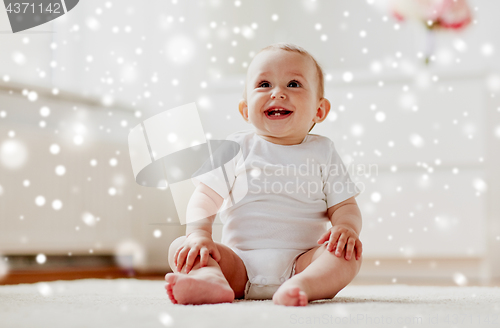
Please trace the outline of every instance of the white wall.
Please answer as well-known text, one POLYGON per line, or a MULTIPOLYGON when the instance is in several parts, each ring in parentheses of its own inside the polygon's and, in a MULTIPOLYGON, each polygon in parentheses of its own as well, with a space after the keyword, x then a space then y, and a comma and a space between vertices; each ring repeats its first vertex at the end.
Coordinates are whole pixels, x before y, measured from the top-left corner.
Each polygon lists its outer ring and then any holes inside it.
MULTIPOLYGON (((232 132, 250 127, 238 116, 237 105, 241 95, 246 63, 251 60, 250 54, 273 42, 288 41, 304 46, 317 58, 331 78, 326 81, 326 94, 332 103, 332 119, 315 127, 314 132, 329 136, 336 144, 347 164, 378 164, 378 176, 358 177, 368 188, 358 199, 364 218, 363 238, 366 261, 457 258, 482 264, 470 275, 500 274, 500 265, 494 254, 500 247, 500 208, 496 201, 499 196, 499 141, 494 132, 500 124, 496 89, 486 82, 498 74, 498 23, 495 16, 500 4, 484 0, 470 1, 477 22, 460 34, 442 32, 435 38, 437 61, 426 68, 416 54, 425 48, 426 32, 419 24, 402 23, 397 31, 394 18, 383 20, 384 13, 363 1, 243 1, 239 8, 231 1, 213 0, 193 2, 149 1, 145 6, 129 0, 107 6, 105 2, 89 0, 81 3, 67 15, 51 23, 32 29, 51 33, 0 34, 0 78, 9 75, 10 82, 2 82, 3 91, 14 85, 30 90, 59 88, 60 92, 95 101, 95 106, 74 111, 71 102, 59 105, 50 97, 31 102, 19 96, 15 99, 1 90, 0 108, 9 114, 0 121, 0 142, 8 139, 8 130, 16 131, 16 138, 28 145, 30 157, 24 168, 13 171, 0 166, 0 184, 5 192, 0 197, 0 223, 5 236, 0 247, 4 253, 20 250, 65 251, 73 244, 85 252, 99 241, 107 252, 120 239, 134 237, 147 247, 152 258, 164 260, 164 247, 184 228, 158 225, 174 215, 169 192, 153 191, 134 185, 129 168, 126 140, 127 130, 145 118, 178 105, 196 100, 205 130, 215 138, 223 138, 232 132), (109 220, 109 226, 99 225, 85 232, 73 233, 82 211, 94 209, 109 220), (42 192, 49 199, 65 196, 63 212, 55 212, 48 206, 37 208, 33 198, 42 192), (64 247, 52 248, 35 234, 50 227, 34 220, 35 216, 55 221, 46 235, 61 241, 64 247), (75 133, 70 124, 83 123, 88 129, 86 147, 75 147, 71 140, 75 133), (48 103, 53 110, 45 130, 38 127, 40 107, 48 103), (57 161, 45 148, 54 140, 66 146, 57 161), (106 194, 117 174, 126 182, 114 198, 106 194), (488 190, 477 197, 473 183, 477 179, 487 182, 488 190), (242 29, 256 23, 252 39, 234 31, 235 26, 242 29), (426 143, 420 148, 411 145, 411 134, 419 134, 426 143), (65 177, 54 176, 53 168, 55 164, 67 166, 65 177), (171 44, 176 49, 186 48, 187 52, 172 60, 171 44), (352 83, 344 83, 341 77, 348 70, 355 75, 352 83), (155 228, 163 229, 162 244, 151 235, 155 228), (486 57, 481 48, 490 43, 496 52, 486 57), (363 126, 364 133, 358 137, 351 133, 353 125, 363 126), (87 165, 90 157, 100 158, 98 170, 87 165), (418 105, 418 112, 401 105, 405 99, 418 105), (455 48, 458 38, 468 45, 463 53, 455 48), (31 249, 19 241, 23 234, 29 236, 31 249), (386 114, 385 122, 378 122, 374 117, 378 111, 386 114), (110 167, 107 163, 112 156, 119 159, 118 167, 110 167), (374 203, 370 196, 375 192, 381 193, 381 202, 374 203), (99 104, 105 97, 114 101, 109 108, 99 104), (29 178, 33 185, 28 188, 22 187, 22 181, 29 178), (377 62, 382 69, 377 73, 370 69, 377 62), (111 128, 111 134, 100 131, 100 125, 111 128), (68 133, 54 137, 54 129, 68 133), (94 183, 85 182, 86 175, 92 176, 94 183), (70 193, 75 185, 81 194, 70 193), (140 203, 135 199, 139 192, 143 197, 140 203), (26 218, 23 223, 17 218, 24 213, 26 218), (273 14, 280 16, 276 22, 270 18, 273 14), (366 31, 366 38, 359 37, 360 31, 366 31), (120 126, 123 119, 129 123, 127 127, 120 126), (13 61, 23 55, 26 61, 13 61), (67 226, 56 224, 64 219, 67 226), (134 211, 125 210, 130 203, 134 211), (394 147, 387 146, 392 139, 394 147)), ((1 30, 8 29, 5 13, 0 11, 1 30)))

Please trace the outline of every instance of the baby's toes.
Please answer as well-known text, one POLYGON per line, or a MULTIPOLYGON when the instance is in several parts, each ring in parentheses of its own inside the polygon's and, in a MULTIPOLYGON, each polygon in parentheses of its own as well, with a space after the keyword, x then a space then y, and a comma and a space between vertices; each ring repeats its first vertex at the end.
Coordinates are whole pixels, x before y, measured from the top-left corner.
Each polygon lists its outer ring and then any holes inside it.
POLYGON ((173 304, 177 304, 178 303, 173 294, 173 284, 167 282, 165 286, 166 291, 169 298, 173 304))
POLYGON ((302 306, 307 306, 308 302, 308 299, 306 293, 304 291, 300 291, 299 294, 299 304, 297 305, 302 306))
POLYGON ((175 285, 177 278, 177 274, 173 273, 167 273, 165 277, 165 281, 169 284, 173 285, 171 286, 175 285))

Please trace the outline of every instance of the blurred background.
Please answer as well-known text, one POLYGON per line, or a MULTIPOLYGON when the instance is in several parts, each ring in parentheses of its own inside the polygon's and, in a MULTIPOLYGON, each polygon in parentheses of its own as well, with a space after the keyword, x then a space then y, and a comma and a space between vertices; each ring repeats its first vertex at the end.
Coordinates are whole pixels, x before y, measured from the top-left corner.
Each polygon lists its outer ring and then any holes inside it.
MULTIPOLYGON (((325 92, 333 107, 328 118, 311 132, 331 137, 355 181, 365 186, 357 200, 363 215, 364 263, 356 283, 454 284, 496 284, 500 275, 500 92, 499 22, 500 2, 483 0, 452 1, 384 0, 335 1, 317 0, 230 0, 106 1, 84 0, 61 18, 13 35, 6 12, 0 8, 0 284, 91 277, 160 277, 168 271, 167 253, 170 242, 185 232, 185 226, 180 225, 170 191, 141 187, 134 182, 127 142, 129 130, 155 114, 187 103, 196 102, 207 138, 223 139, 232 132, 251 128, 238 114, 246 69, 256 52, 274 42, 291 42, 306 48, 319 62, 325 70, 325 92)), ((214 225, 215 239, 220 239, 220 221, 214 225)))

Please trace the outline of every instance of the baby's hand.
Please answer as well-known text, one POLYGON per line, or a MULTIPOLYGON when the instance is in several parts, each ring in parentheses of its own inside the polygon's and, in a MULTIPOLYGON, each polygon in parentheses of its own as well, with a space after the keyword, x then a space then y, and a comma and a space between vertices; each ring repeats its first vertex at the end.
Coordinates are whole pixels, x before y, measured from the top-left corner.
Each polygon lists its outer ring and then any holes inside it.
POLYGON ((183 243, 176 251, 174 258, 174 263, 176 266, 178 271, 180 272, 185 262, 186 266, 185 269, 185 273, 189 273, 198 255, 200 255, 200 266, 203 267, 207 265, 209 256, 212 255, 215 261, 219 262, 221 257, 217 247, 212 238, 210 233, 203 231, 195 231, 188 235, 183 243))
POLYGON ((321 237, 318 241, 318 244, 322 244, 328 240, 327 250, 331 252, 335 250, 335 256, 340 257, 344 248, 344 246, 346 250, 345 257, 346 260, 350 260, 355 247, 356 249, 356 260, 360 259, 362 251, 362 244, 359 238, 357 233, 351 228, 347 226, 343 225, 335 225, 324 234, 321 237))

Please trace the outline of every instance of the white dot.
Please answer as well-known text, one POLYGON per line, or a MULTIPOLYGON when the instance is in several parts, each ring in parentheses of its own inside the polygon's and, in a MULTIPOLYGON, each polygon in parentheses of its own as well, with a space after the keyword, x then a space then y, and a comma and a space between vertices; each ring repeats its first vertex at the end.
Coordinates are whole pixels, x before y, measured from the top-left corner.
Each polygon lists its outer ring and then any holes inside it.
POLYGON ((66 172, 66 168, 62 165, 58 165, 55 169, 55 171, 56 175, 61 176, 63 176, 66 172))
POLYGON ((380 62, 376 61, 375 61, 370 64, 370 70, 375 73, 377 73, 381 71, 382 69, 382 64, 380 62))
POLYGON ((353 79, 353 74, 350 72, 346 72, 344 73, 342 79, 343 77, 344 82, 351 82, 353 79))
POLYGON ((330 112, 328 115, 328 117, 329 121, 333 122, 337 120, 338 116, 339 115, 335 112, 331 111, 330 112))
MULTIPOLYGON (((28 151, 25 145, 19 141, 15 140, 6 140, 1 144, 0 149, 0 163, 4 165, 7 169, 18 169, 24 165, 28 157, 28 151)), ((11 135, 9 131, 9 136, 11 135)), ((13 135, 14 133, 12 130, 13 135)))
POLYGON ((127 127, 128 123, 126 120, 122 120, 120 124, 121 124, 122 127, 127 127))
POLYGON ((279 17, 277 14, 273 14, 271 17, 271 18, 273 21, 277 21, 279 18, 279 17))
POLYGON ((422 137, 420 135, 416 134, 412 134, 410 137, 410 141, 414 147, 420 148, 424 146, 424 141, 422 137))
POLYGON ((351 134, 358 137, 362 136, 364 132, 364 129, 362 125, 360 124, 356 124, 351 127, 351 134))
POLYGON ((258 168, 254 168, 256 169, 252 169, 250 173, 253 178, 256 178, 260 176, 261 174, 261 170, 258 168))
POLYGON ((94 167, 97 165, 97 161, 94 159, 93 158, 90 162, 90 165, 94 167))
POLYGON ((75 135, 73 139, 73 143, 76 145, 80 145, 83 144, 84 140, 83 136, 79 135, 75 135))
POLYGON ((371 198, 372 202, 376 203, 380 202, 381 198, 381 194, 377 192, 375 192, 371 194, 371 198))
POLYGON ((167 313, 161 313, 159 316, 159 320, 161 324, 168 327, 173 326, 174 321, 171 315, 167 313))
POLYGON ((108 189, 108 194, 112 196, 116 195, 117 190, 114 188, 112 187, 108 189))
POLYGON ((46 256, 43 254, 38 254, 36 257, 36 262, 39 264, 44 264, 46 261, 46 256))
POLYGON ((177 135, 173 133, 171 133, 167 136, 167 140, 171 143, 174 143, 177 139, 177 135))
POLYGON ((63 205, 61 201, 57 199, 52 202, 52 208, 57 211, 61 209, 63 205))
POLYGON ((23 183, 24 188, 25 187, 29 187, 30 185, 30 181, 28 180, 24 180, 23 183))
POLYGON ((381 122, 385 121, 386 117, 386 114, 383 112, 378 112, 375 117, 376 119, 376 121, 381 122))
POLYGON ((28 100, 33 102, 37 100, 38 98, 38 94, 34 91, 32 91, 28 93, 28 100))
POLYGON ((36 205, 42 207, 40 206, 44 206, 46 201, 44 197, 42 196, 37 196, 35 199, 35 203, 36 205))
POLYGON ((113 167, 115 167, 118 163, 117 159, 113 158, 112 157, 109 161, 109 165, 113 167))
POLYGON ((466 51, 467 47, 467 44, 462 40, 460 39, 456 39, 453 41, 453 45, 456 50, 460 52, 462 52, 466 51))
POLYGON ((468 280, 466 276, 463 274, 458 272, 453 274, 453 279, 456 284, 460 286, 463 286, 467 284, 468 280))
POLYGON ((316 24, 315 25, 315 29, 317 30, 321 30, 322 26, 322 25, 318 23, 316 24))
POLYGON ((490 56, 494 53, 494 49, 493 45, 489 44, 483 44, 481 47, 481 53, 485 56, 490 56))
POLYGON ((500 138, 500 126, 497 126, 495 130, 495 136, 498 138, 500 138))
POLYGON ((484 192, 486 191, 488 186, 487 185, 485 181, 480 178, 477 178, 473 180, 473 185, 476 190, 480 192, 484 192))
POLYGON ((84 212, 81 217, 83 222, 88 226, 95 226, 96 224, 96 218, 93 214, 88 212, 84 212))
POLYGON ((162 234, 161 230, 157 229, 155 229, 153 233, 154 237, 157 238, 161 237, 162 235, 162 234))
POLYGON ((52 144, 49 149, 50 153, 55 155, 59 153, 60 151, 60 146, 56 144, 52 144))
POLYGON ((324 35, 321 35, 320 39, 322 40, 320 41, 327 41, 328 40, 328 36, 326 34, 322 34, 324 35))
POLYGON ((363 30, 361 31, 360 31, 359 35, 362 39, 363 38, 367 36, 367 32, 363 30))
POLYGON ((42 117, 46 117, 50 115, 50 111, 51 112, 49 108, 44 106, 40 110, 40 114, 42 117))
MULTIPOLYGON (((47 297, 51 296, 53 293, 53 291, 51 287, 48 283, 38 283, 37 285, 37 289, 40 295, 47 297)), ((42 264, 41 262, 40 264, 42 264)))

